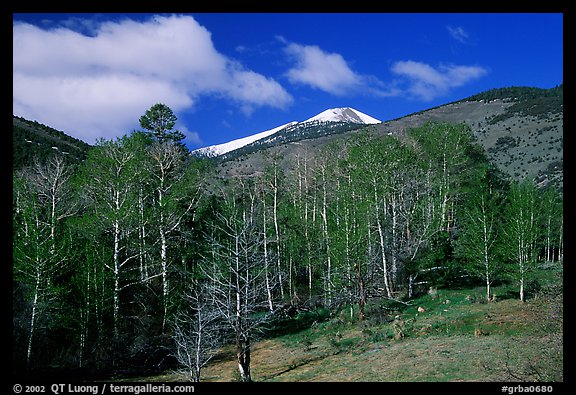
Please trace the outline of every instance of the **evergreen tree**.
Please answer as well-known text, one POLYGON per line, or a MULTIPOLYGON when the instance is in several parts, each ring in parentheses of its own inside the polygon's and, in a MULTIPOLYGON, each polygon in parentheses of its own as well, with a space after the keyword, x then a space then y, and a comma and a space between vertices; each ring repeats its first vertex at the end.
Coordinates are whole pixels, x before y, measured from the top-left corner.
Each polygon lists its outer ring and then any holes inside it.
POLYGON ((145 112, 145 114, 140 117, 139 121, 142 128, 151 132, 156 140, 160 143, 171 142, 177 145, 183 149, 185 148, 182 142, 181 142, 185 137, 183 133, 177 130, 173 130, 177 119, 171 108, 166 105, 158 102, 145 112))

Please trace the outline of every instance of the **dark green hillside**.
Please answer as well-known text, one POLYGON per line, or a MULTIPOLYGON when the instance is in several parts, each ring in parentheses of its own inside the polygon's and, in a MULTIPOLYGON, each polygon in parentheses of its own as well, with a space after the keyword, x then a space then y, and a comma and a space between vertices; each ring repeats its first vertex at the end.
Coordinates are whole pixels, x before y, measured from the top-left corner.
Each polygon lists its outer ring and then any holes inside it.
POLYGON ((64 155, 64 156, 69 163, 77 163, 84 160, 90 145, 82 141, 69 136, 62 132, 34 121, 30 121, 20 117, 13 116, 13 169, 18 169, 32 163, 34 157, 43 160, 58 152, 64 155))
POLYGON ((517 102, 546 97, 550 98, 557 97, 563 98, 563 83, 553 88, 549 89, 517 86, 498 88, 493 89, 473 95, 460 101, 476 101, 485 100, 508 99, 513 99, 513 101, 517 102))

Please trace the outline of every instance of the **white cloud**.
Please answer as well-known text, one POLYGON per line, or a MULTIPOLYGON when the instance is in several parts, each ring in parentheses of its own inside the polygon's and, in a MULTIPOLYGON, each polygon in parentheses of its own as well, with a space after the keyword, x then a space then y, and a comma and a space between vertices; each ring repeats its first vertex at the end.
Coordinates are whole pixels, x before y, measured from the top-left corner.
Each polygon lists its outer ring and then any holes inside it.
POLYGON ((291 102, 292 98, 284 89, 281 85, 272 79, 259 74, 239 67, 228 69, 228 78, 219 82, 223 83, 222 90, 226 92, 230 97, 242 104, 243 112, 251 113, 255 107, 262 105, 267 105, 277 108, 283 108, 286 104, 291 102))
POLYGON ((447 26, 447 29, 452 38, 459 42, 464 43, 465 43, 469 40, 469 35, 462 27, 458 26, 457 27, 447 26))
POLYGON ((299 83, 308 85, 334 95, 342 95, 348 92, 358 89, 362 84, 362 77, 351 70, 347 63, 341 55, 336 53, 328 53, 324 51, 317 46, 306 46, 294 43, 289 43, 284 50, 288 54, 296 61, 296 66, 287 72, 287 76, 292 83, 299 83))
POLYGON ((28 119, 35 120, 68 133, 87 142, 92 143, 99 137, 109 139, 129 132, 138 126, 138 119, 152 105, 157 102, 167 103, 175 112, 190 106, 194 103, 189 95, 170 83, 161 80, 120 74, 109 74, 88 76, 35 76, 15 72, 13 76, 13 113, 28 119))
MULTIPOLYGON (((247 112, 263 106, 285 108, 293 102, 290 94, 275 80, 247 69, 237 62, 218 52, 214 47, 210 32, 189 16, 156 16, 144 22, 127 19, 117 22, 105 22, 92 28, 89 37, 63 26, 47 30, 25 23, 15 22, 13 26, 13 114, 39 121, 93 143, 96 137, 111 138, 128 132, 137 126, 138 118, 154 103, 161 102, 171 107, 175 112, 193 106, 202 95, 214 95, 231 101, 247 112)), ((82 21, 74 20, 77 26, 82 21)))
POLYGON ((483 67, 477 66, 442 64, 436 68, 425 63, 413 61, 397 61, 392 65, 391 70, 396 76, 393 81, 386 83, 374 76, 360 74, 352 70, 342 55, 335 53, 329 53, 316 46, 306 46, 288 42, 282 37, 277 37, 278 41, 286 45, 285 52, 293 58, 296 64, 286 74, 290 82, 304 84, 337 96, 349 95, 361 93, 378 97, 391 97, 410 96, 420 100, 429 101, 446 94, 452 89, 462 86, 469 82, 481 77, 488 72, 483 67))
POLYGON ((291 68, 286 74, 290 82, 304 84, 337 96, 363 94, 382 97, 395 96, 399 93, 396 88, 391 87, 372 75, 361 74, 352 70, 343 56, 337 53, 328 53, 317 46, 311 45, 306 46, 294 43, 289 43, 283 36, 276 36, 277 40, 286 45, 285 51, 296 63, 295 67, 291 68))
POLYGON ((399 61, 394 63, 391 69, 393 73, 405 79, 404 83, 409 85, 405 89, 408 93, 417 98, 423 100, 428 101, 445 94, 451 89, 462 86, 471 81, 483 76, 488 72, 485 68, 478 66, 442 65, 436 68, 424 63, 413 61, 399 61))
POLYGON ((399 96, 404 92, 395 86, 395 82, 391 83, 385 83, 375 76, 359 73, 351 69, 348 63, 343 56, 337 53, 329 53, 314 45, 303 45, 288 42, 283 36, 276 36, 277 41, 285 45, 284 50, 295 63, 295 66, 288 70, 286 75, 291 83, 307 85, 336 96, 353 95, 366 95, 376 97, 390 97, 399 96))
POLYGON ((198 132, 190 131, 189 132, 188 128, 184 125, 177 124, 175 128, 177 130, 183 133, 185 137, 182 142, 186 145, 190 144, 191 145, 199 145, 203 144, 203 142, 198 132))

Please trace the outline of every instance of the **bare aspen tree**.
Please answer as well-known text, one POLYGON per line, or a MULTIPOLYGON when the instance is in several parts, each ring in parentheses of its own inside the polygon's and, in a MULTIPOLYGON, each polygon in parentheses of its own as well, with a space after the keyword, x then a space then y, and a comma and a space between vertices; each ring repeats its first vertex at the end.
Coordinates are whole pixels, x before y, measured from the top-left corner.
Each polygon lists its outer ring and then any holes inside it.
POLYGON ((128 251, 128 240, 134 229, 129 224, 134 201, 134 185, 133 181, 134 173, 131 167, 136 152, 126 149, 127 138, 116 142, 108 141, 101 141, 97 149, 92 151, 86 166, 87 177, 90 181, 85 191, 96 210, 99 222, 104 231, 110 233, 112 237, 112 262, 104 262, 104 266, 113 274, 114 289, 113 296, 113 329, 114 337, 117 338, 119 334, 118 326, 120 317, 120 294, 123 287, 121 282, 125 269, 137 255, 128 251))
POLYGON ((237 360, 241 381, 252 381, 251 370, 251 351, 254 332, 267 316, 254 314, 267 309, 267 297, 262 293, 264 278, 264 269, 262 249, 262 237, 257 225, 249 220, 247 208, 242 206, 242 202, 232 195, 222 212, 216 213, 211 234, 216 236, 210 240, 211 252, 204 258, 203 273, 209 280, 210 292, 221 315, 232 331, 235 339, 237 360))
POLYGON ((562 214, 563 208, 560 194, 554 189, 549 189, 543 193, 542 202, 542 209, 544 233, 545 245, 545 250, 544 252, 546 261, 560 260, 562 229, 562 214))
POLYGON ((328 198, 327 198, 329 186, 327 184, 327 159, 322 159, 317 163, 322 199, 322 205, 320 211, 322 233, 323 237, 324 257, 326 265, 325 269, 324 286, 325 290, 324 294, 325 304, 329 306, 332 302, 333 293, 332 272, 332 258, 331 243, 328 225, 328 198))
POLYGON ((304 206, 302 207, 304 214, 304 234, 306 246, 306 262, 308 278, 308 297, 312 299, 312 282, 313 278, 312 257, 312 252, 310 230, 311 225, 309 215, 310 188, 308 174, 309 169, 308 166, 308 159, 307 152, 304 151, 303 167, 301 175, 299 179, 303 186, 303 194, 304 206))
POLYGON ((176 315, 174 325, 174 332, 172 336, 176 347, 175 356, 179 364, 185 368, 190 381, 201 382, 201 371, 218 352, 218 348, 223 344, 224 339, 222 329, 221 315, 210 299, 206 285, 197 280, 193 280, 183 296, 185 302, 182 308, 176 315))
MULTIPOLYGON (((274 235, 274 240, 276 267, 276 273, 281 299, 284 299, 285 290, 284 289, 284 277, 283 279, 284 269, 282 263, 281 246, 282 238, 280 232, 278 215, 280 200, 280 178, 282 177, 280 173, 280 157, 278 153, 265 156, 271 162, 268 164, 263 177, 267 184, 265 187, 264 191, 270 190, 272 195, 272 202, 271 206, 274 235)), ((264 193, 264 199, 266 199, 266 193, 264 193)))
POLYGON ((267 294, 269 310, 272 311, 274 310, 272 294, 271 285, 270 275, 268 247, 267 226, 267 220, 266 216, 267 208, 265 195, 262 200, 263 204, 263 208, 262 212, 263 218, 262 217, 263 231, 262 230, 263 238, 263 248, 264 258, 265 280, 266 292, 267 294))
POLYGON ((236 180, 241 187, 242 193, 247 196, 250 202, 249 207, 249 221, 251 225, 256 226, 261 223, 257 217, 261 211, 262 240, 264 271, 265 286, 267 298, 268 308, 271 313, 274 309, 273 284, 277 284, 273 279, 273 269, 270 264, 271 258, 271 254, 269 250, 268 223, 267 189, 269 185, 261 174, 256 180, 237 178, 236 180))
POLYGON ((130 136, 124 136, 114 141, 101 140, 91 152, 82 170, 86 185, 84 193, 89 204, 94 213, 92 226, 102 233, 110 236, 107 247, 111 249, 111 260, 105 259, 100 262, 112 274, 113 290, 112 317, 114 340, 119 338, 121 295, 123 290, 161 275, 162 274, 149 272, 147 277, 143 278, 138 257, 144 252, 137 236, 142 226, 139 208, 139 194, 141 183, 149 177, 143 157, 147 142, 141 133, 134 133, 130 136))
POLYGON ((30 312, 26 356, 27 365, 31 365, 34 340, 38 322, 42 316, 50 311, 53 296, 57 291, 54 281, 55 277, 69 258, 66 253, 61 241, 62 237, 58 222, 74 213, 76 209, 68 198, 70 191, 69 183, 70 171, 60 156, 52 156, 45 164, 35 160, 34 166, 21 172, 15 178, 15 205, 14 228, 15 232, 13 255, 14 253, 14 270, 17 278, 28 288, 30 296, 30 312))

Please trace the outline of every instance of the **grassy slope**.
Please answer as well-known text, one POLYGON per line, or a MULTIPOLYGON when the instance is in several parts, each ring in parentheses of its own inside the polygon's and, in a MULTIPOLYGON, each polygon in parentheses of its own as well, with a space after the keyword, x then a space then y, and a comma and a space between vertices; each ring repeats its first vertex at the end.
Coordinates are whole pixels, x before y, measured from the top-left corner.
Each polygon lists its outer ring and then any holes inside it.
MULTIPOLYGON (((410 301, 409 306, 384 300, 372 300, 368 310, 373 313, 362 323, 349 319, 349 311, 343 311, 341 315, 296 332, 255 342, 252 355, 252 372, 254 381, 374 382, 385 381, 562 381, 563 349, 562 326, 562 268, 555 264, 538 271, 536 278, 542 288, 523 304, 518 301, 514 284, 502 284, 493 288, 498 300, 481 304, 484 288, 440 289, 434 294, 426 294, 410 301), (418 312, 418 307, 423 307, 425 312, 418 312)), ((203 381, 235 381, 238 377, 233 348, 222 350, 220 357, 203 370, 203 381)), ((166 381, 184 381, 184 376, 175 373, 156 378, 166 381)), ((302 315, 297 319, 311 319, 302 315)))

